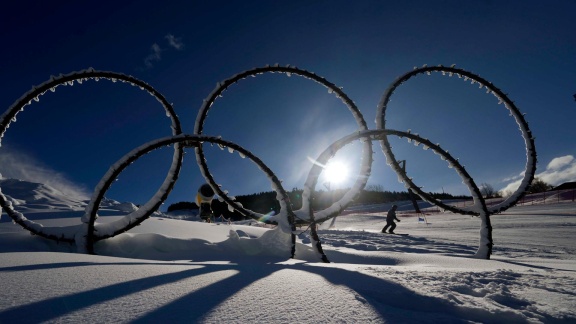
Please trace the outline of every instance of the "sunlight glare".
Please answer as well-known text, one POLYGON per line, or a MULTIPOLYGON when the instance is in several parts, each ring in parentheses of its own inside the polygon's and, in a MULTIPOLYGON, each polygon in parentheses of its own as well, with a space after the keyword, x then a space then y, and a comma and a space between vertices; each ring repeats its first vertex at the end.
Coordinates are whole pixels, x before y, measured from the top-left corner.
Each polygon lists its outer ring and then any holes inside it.
POLYGON ((338 162, 332 162, 328 163, 324 169, 324 176, 329 182, 334 183, 340 183, 344 181, 348 176, 348 167, 344 163, 338 162))

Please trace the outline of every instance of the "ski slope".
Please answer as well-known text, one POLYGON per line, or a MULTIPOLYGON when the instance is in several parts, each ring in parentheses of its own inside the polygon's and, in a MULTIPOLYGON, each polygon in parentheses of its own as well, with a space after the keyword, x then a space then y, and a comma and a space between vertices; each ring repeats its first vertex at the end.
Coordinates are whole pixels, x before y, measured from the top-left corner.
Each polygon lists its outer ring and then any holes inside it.
MULTIPOLYGON (((576 203, 567 202, 552 205, 519 206, 493 218, 495 248, 491 261, 470 258, 477 247, 479 219, 446 213, 426 215, 427 224, 412 216, 402 216, 396 232, 411 234, 407 236, 381 234, 380 229, 385 223, 385 213, 357 213, 339 217, 333 224, 323 224, 319 232, 326 253, 331 263, 321 263, 311 249, 306 231, 299 235, 296 259, 288 259, 289 252, 274 230, 246 222, 242 224, 209 224, 155 216, 129 232, 97 243, 97 255, 75 254, 75 247, 32 236, 4 216, 0 221, 0 278, 4 291, 0 304, 0 323, 71 322, 266 322, 401 322, 414 323, 439 322, 456 323, 479 322, 576 322, 576 248, 572 242, 576 231, 576 203)), ((78 219, 62 211, 43 218, 46 209, 27 214, 50 227, 77 223, 78 219)), ((113 220, 114 216, 104 216, 101 221, 113 220)))

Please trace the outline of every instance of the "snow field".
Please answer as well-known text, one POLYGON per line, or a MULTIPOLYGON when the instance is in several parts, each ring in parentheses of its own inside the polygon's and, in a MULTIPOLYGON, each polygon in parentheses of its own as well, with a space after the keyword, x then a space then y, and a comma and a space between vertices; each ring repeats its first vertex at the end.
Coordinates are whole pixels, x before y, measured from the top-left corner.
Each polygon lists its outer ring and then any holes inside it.
MULTIPOLYGON (((58 244, 30 234, 3 217, 0 224, 0 279, 3 284, 4 298, 0 299, 0 322, 40 322, 61 323, 86 321, 97 322, 263 322, 364 322, 369 323, 398 322, 414 323, 527 322, 531 323, 572 322, 576 320, 576 251, 573 242, 576 226, 575 203, 556 205, 515 207, 505 214, 493 216, 495 248, 491 261, 471 258, 478 244, 478 219, 449 213, 427 216, 428 226, 414 217, 402 217, 396 232, 411 234, 407 236, 381 234, 384 213, 354 214, 338 217, 334 224, 322 224, 319 234, 331 264, 320 263, 313 252, 306 233, 299 235, 296 259, 290 259, 281 231, 246 225, 210 224, 154 217, 129 232, 97 243, 97 255, 78 254, 70 244, 58 244)), ((77 224, 75 217, 51 218, 38 215, 30 215, 47 226, 77 224)), ((99 220, 105 221, 116 216, 103 216, 99 220)))

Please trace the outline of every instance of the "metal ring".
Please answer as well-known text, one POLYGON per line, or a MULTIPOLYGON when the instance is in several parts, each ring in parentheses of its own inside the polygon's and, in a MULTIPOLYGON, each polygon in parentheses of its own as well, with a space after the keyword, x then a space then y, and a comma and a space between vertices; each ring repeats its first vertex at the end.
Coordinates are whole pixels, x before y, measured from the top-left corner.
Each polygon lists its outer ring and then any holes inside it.
MULTIPOLYGON (((93 69, 88 69, 56 77, 52 76, 50 79, 39 85, 34 87, 14 103, 0 118, 0 141, 11 122, 16 121, 16 115, 28 105, 38 101, 40 97, 49 91, 54 92, 57 87, 63 85, 72 85, 76 82, 82 85, 84 81, 93 80, 106 79, 114 82, 118 81, 125 82, 146 91, 160 102, 166 112, 167 117, 171 119, 172 134, 177 135, 182 133, 180 123, 177 116, 174 111, 172 105, 166 100, 162 94, 146 83, 133 77, 114 72, 101 71, 97 71, 93 69)), ((32 233, 46 238, 59 241, 74 242, 74 237, 72 231, 62 231, 62 227, 45 227, 40 224, 27 219, 23 214, 14 210, 11 204, 0 191, 0 205, 14 221, 32 233)), ((174 173, 169 173, 165 183, 171 175, 177 177, 181 168, 183 153, 183 149, 176 145, 171 169, 174 173)), ((150 215, 155 210, 145 208, 140 211, 150 215)), ((153 197, 152 200, 158 199, 153 197)))
MULTIPOLYGON (((199 135, 203 132, 204 123, 208 113, 216 99, 229 87, 233 84, 250 76, 255 76, 267 73, 283 73, 289 76, 294 75, 301 76, 312 80, 324 86, 347 106, 353 115, 361 131, 369 130, 363 116, 353 101, 338 87, 324 78, 308 71, 289 66, 283 67, 276 65, 256 68, 239 73, 224 81, 218 83, 216 87, 208 97, 204 100, 197 116, 194 133, 199 135)), ((218 187, 208 168, 202 147, 200 145, 196 150, 197 161, 207 181, 214 187, 218 195, 224 199, 228 204, 234 207, 237 211, 246 216, 254 215, 261 216, 248 211, 229 198, 226 193, 218 187)), ((314 222, 314 212, 312 209, 311 195, 308 195, 302 202, 302 208, 294 213, 298 214, 298 218, 314 222)), ((372 150, 371 141, 366 141, 362 150, 364 158, 361 167, 361 172, 370 172, 372 161, 372 150)), ((347 206, 351 201, 350 196, 354 196, 355 193, 351 195, 347 195, 335 203, 326 210, 334 210, 335 206, 347 206)), ((358 178, 353 188, 363 189, 367 181, 367 178, 358 178)), ((305 184, 305 190, 309 192, 314 189, 305 184)))
MULTIPOLYGON (((526 121, 523 116, 513 102, 503 92, 488 81, 477 75, 459 68, 438 66, 436 67, 427 67, 425 66, 406 73, 395 80, 385 92, 378 105, 376 121, 377 125, 377 129, 386 129, 386 120, 385 116, 388 104, 396 88, 407 81, 411 78, 420 74, 430 74, 434 72, 440 72, 444 75, 452 76, 455 75, 465 81, 469 80, 473 83, 478 83, 480 87, 486 87, 488 92, 492 93, 511 113, 518 125, 525 141, 527 158, 523 181, 517 190, 505 200, 496 205, 488 207, 487 212, 493 214, 501 212, 509 208, 519 201, 525 194, 527 189, 533 180, 536 168, 536 155, 534 139, 526 121)), ((380 142, 384 153, 389 164, 392 168, 412 190, 425 200, 444 209, 457 213, 479 215, 483 205, 480 201, 482 197, 473 196, 475 203, 475 208, 471 210, 462 209, 445 204, 420 189, 402 170, 398 162, 395 158, 390 145, 386 137, 383 137, 380 142)))
MULTIPOLYGON (((142 156, 158 148, 174 144, 184 144, 188 146, 198 147, 204 142, 213 143, 227 147, 252 160, 267 176, 271 181, 281 207, 280 214, 276 219, 285 232, 291 233, 293 225, 293 215, 287 194, 276 175, 256 156, 239 145, 216 137, 196 135, 183 135, 162 138, 147 143, 131 151, 111 166, 96 188, 93 194, 91 204, 87 207, 84 221, 87 225, 77 236, 77 245, 80 250, 85 250, 89 253, 94 253, 93 245, 96 241, 111 237, 124 232, 145 220, 149 216, 133 213, 113 222, 101 224, 95 224, 99 203, 112 183, 125 168, 142 156)), ((156 195, 167 196, 172 186, 165 182, 156 195)))
MULTIPOLYGON (((427 139, 423 138, 418 135, 406 132, 388 129, 380 129, 376 130, 369 130, 348 135, 333 143, 318 157, 318 161, 323 164, 327 163, 330 158, 339 150, 345 146, 356 140, 362 139, 371 140, 381 140, 390 135, 396 136, 401 138, 405 137, 417 144, 422 145, 423 149, 430 149, 435 153, 441 156, 443 160, 447 161, 449 167, 454 169, 463 180, 473 197, 480 197, 474 201, 480 205, 480 210, 477 214, 482 221, 480 235, 480 245, 476 254, 477 258, 489 259, 492 252, 493 243, 491 222, 485 200, 481 196, 480 190, 475 183, 472 178, 461 164, 446 151, 442 149, 439 145, 433 143, 427 139)), ((319 168, 308 181, 314 186, 321 171, 319 168)), ((337 213, 333 213, 323 219, 324 221, 337 216, 342 209, 337 213)), ((397 173, 399 177, 406 174, 400 169, 397 173)), ((472 214, 472 211, 465 213, 472 214)))

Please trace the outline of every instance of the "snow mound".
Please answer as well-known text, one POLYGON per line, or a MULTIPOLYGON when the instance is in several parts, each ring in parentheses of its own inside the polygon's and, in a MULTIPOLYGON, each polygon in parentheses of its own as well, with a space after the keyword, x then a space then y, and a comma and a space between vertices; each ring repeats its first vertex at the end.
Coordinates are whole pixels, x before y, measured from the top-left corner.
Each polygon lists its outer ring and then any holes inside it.
POLYGON ((115 200, 104 198, 100 204, 101 208, 104 208, 119 211, 119 212, 130 213, 134 211, 138 210, 138 208, 135 204, 128 202, 119 202, 115 200))

